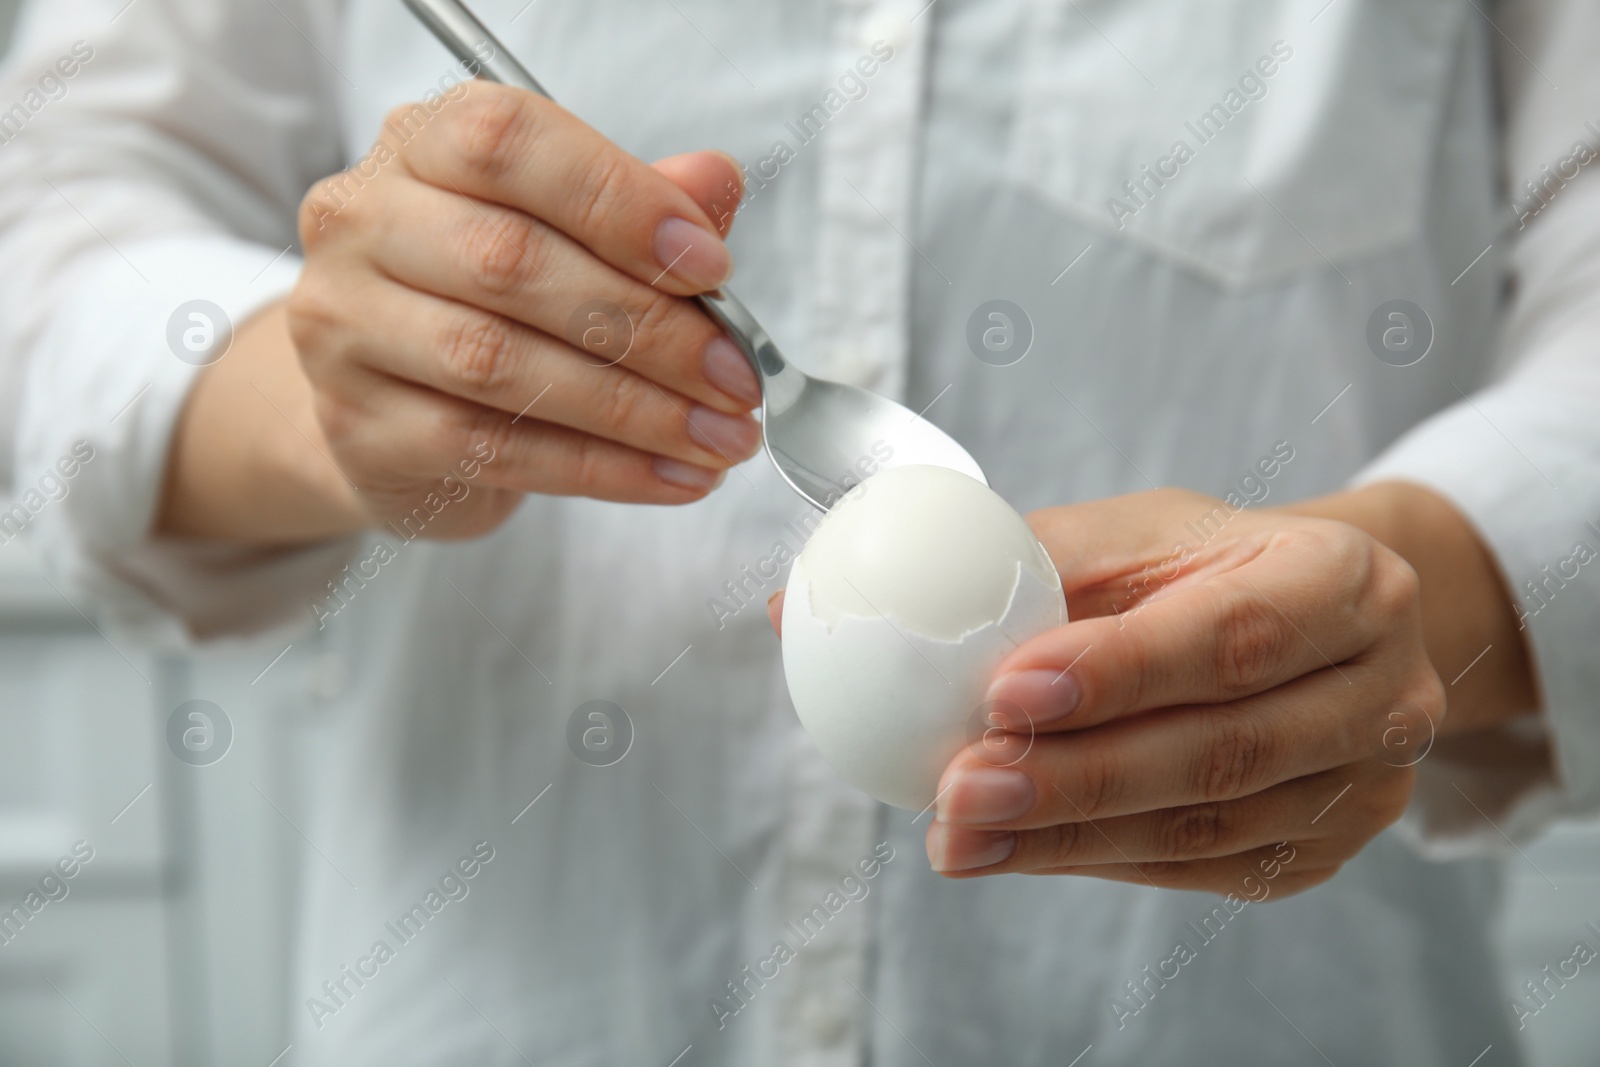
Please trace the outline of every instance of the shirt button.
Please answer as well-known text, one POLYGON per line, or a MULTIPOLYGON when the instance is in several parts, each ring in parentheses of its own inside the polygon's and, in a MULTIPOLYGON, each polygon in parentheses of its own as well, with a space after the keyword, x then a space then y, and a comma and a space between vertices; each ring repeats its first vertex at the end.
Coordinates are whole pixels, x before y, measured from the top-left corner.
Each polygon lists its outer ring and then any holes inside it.
POLYGON ((846 1035, 850 1021, 843 1014, 828 1002, 814 996, 807 999, 802 1008, 802 1020, 820 1045, 832 1045, 841 1041, 846 1035))
POLYGON ((878 10, 866 19, 861 28, 859 43, 864 51, 870 51, 873 44, 881 40, 897 53, 903 50, 909 42, 912 28, 907 16, 902 13, 891 10, 878 10))

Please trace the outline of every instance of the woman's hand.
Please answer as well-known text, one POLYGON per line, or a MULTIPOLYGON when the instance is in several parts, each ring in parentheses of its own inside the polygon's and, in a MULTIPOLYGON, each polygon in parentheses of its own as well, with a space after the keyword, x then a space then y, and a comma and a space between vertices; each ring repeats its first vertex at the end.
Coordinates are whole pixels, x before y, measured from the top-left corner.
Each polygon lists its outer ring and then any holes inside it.
POLYGON ((1270 864, 1279 890, 1297 891, 1324 881, 1402 813, 1411 794, 1416 764, 1445 720, 1446 694, 1429 652, 1463 667, 1487 629, 1503 643, 1478 678, 1518 713, 1535 704, 1527 664, 1499 578, 1463 519, 1438 498, 1415 486, 1388 486, 1315 503, 1300 510, 1349 517, 1379 531, 1409 508, 1416 539, 1432 584, 1424 584, 1408 561, 1355 524, 1280 512, 1232 509, 1190 491, 1165 490, 1038 512, 1030 520, 1063 576, 1072 621, 1020 646, 1000 667, 990 692, 994 742, 959 753, 945 773, 926 845, 935 870, 957 877, 1002 873, 1077 874, 1166 887, 1229 892, 1270 864), (1441 612, 1477 612, 1478 632, 1441 612), (1425 631, 1422 591, 1434 599, 1425 631))
POLYGON ((672 504, 698 500, 719 482, 726 468, 758 450, 760 427, 748 413, 761 399, 754 374, 730 340, 685 297, 721 285, 733 268, 721 235, 738 200, 740 170, 727 156, 701 152, 646 166, 554 103, 529 93, 475 80, 429 105, 406 105, 391 113, 369 158, 313 188, 302 205, 300 228, 307 262, 288 304, 241 328, 234 350, 201 379, 178 435, 163 514, 162 532, 272 542, 318 537, 413 513, 431 493, 454 501, 427 529, 428 536, 471 536, 495 527, 527 493, 583 495, 611 500, 672 504), (462 486, 468 469, 472 492, 455 497, 445 479, 462 486), (261 455, 288 455, 276 468, 261 455))

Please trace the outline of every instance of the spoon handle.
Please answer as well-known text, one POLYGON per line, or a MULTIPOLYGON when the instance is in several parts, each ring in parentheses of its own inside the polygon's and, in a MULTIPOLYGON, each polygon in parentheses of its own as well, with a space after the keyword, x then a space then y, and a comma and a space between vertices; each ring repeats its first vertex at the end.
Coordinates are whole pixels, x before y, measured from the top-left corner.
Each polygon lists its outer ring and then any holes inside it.
MULTIPOLYGON (((540 83, 460 0, 403 0, 408 8, 465 67, 484 79, 523 89, 551 99, 540 83), (480 50, 489 52, 487 59, 480 50)), ((748 308, 725 287, 695 296, 696 301, 736 342, 757 373, 768 408, 785 409, 804 385, 803 376, 790 368, 772 340, 748 308)))

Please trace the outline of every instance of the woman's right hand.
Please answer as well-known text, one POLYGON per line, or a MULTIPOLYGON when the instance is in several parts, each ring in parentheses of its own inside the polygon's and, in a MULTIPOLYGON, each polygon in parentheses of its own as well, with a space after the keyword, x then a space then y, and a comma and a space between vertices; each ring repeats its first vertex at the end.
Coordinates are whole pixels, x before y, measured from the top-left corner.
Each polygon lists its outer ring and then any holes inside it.
MULTIPOLYGON (((557 105, 530 93, 476 80, 451 97, 394 110, 369 158, 311 189, 299 216, 306 265, 287 306, 287 327, 309 388, 321 443, 343 477, 343 523, 321 514, 318 528, 408 516, 449 477, 472 468, 471 490, 426 531, 430 536, 469 537, 495 527, 528 492, 579 496, 672 505, 697 500, 719 483, 726 468, 758 451, 761 430, 749 412, 761 399, 754 373, 732 342, 686 297, 724 283, 733 265, 720 236, 738 201, 741 173, 727 156, 705 151, 646 166, 557 105)), ((252 336, 248 324, 231 354, 239 361, 252 336)))
POLYGON ((730 157, 705 151, 645 165, 552 102, 527 92, 475 80, 428 104, 392 111, 368 159, 312 188, 299 216, 306 263, 291 297, 239 326, 228 354, 196 382, 172 442, 158 534, 267 545, 302 543, 425 512, 428 537, 471 537, 495 528, 528 493, 581 495, 616 501, 674 504, 698 500, 759 447, 760 425, 748 414, 761 398, 754 373, 732 342, 687 297, 725 282, 732 263, 720 237, 738 204, 742 174, 730 157))

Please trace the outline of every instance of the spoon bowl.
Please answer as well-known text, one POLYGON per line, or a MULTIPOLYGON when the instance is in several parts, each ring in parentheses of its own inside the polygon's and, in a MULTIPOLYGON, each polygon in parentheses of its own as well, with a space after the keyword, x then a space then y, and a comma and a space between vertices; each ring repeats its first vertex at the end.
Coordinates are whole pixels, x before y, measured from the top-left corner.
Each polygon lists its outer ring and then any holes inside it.
POLYGON ((765 411, 764 434, 767 453, 785 481, 806 500, 822 510, 829 510, 844 492, 876 470, 915 464, 948 467, 988 484, 977 462, 949 435, 900 404, 867 390, 831 381, 808 377, 797 399, 781 414, 765 411))

